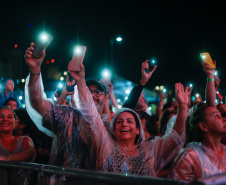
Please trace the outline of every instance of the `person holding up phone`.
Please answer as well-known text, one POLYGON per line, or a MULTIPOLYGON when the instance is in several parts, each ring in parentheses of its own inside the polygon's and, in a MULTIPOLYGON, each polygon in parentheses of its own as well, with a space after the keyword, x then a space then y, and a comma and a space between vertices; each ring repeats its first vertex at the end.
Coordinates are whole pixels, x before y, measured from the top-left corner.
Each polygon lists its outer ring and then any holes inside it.
POLYGON ((117 111, 111 122, 111 128, 113 133, 111 134, 106 130, 97 110, 91 94, 92 92, 86 87, 85 76, 85 70, 83 65, 81 65, 81 71, 78 73, 72 72, 71 75, 75 80, 78 88, 79 100, 79 106, 84 116, 84 120, 81 120, 80 126, 84 141, 92 148, 94 148, 93 152, 97 154, 96 169, 100 171, 127 174, 133 174, 151 176, 157 176, 158 174, 165 165, 174 158, 183 145, 185 126, 185 118, 187 114, 187 108, 188 100, 187 91, 180 82, 176 84, 177 98, 179 105, 177 118, 175 124, 167 130, 165 137, 159 137, 150 141, 144 142, 144 134, 141 122, 136 112, 128 108, 123 108, 117 111), (93 144, 89 144, 90 135, 92 138, 93 144))
MULTIPOLYGON (((143 89, 149 80, 156 69, 157 67, 157 65, 156 64, 152 70, 149 70, 149 65, 148 60, 146 60, 142 63, 141 70, 142 77, 139 84, 135 86, 134 87, 131 91, 128 97, 128 98, 124 104, 123 107, 125 107, 129 108, 134 109, 136 105, 138 102, 139 101, 141 105, 145 104, 146 99, 142 96, 141 95, 143 89)), ((146 111, 146 108, 145 110, 142 111, 146 111)))
POLYGON ((214 80, 214 76, 215 68, 212 68, 209 63, 202 61, 203 69, 207 77, 206 90, 206 103, 193 110, 195 110, 191 115, 186 126, 186 136, 188 141, 189 141, 185 148, 179 152, 172 166, 170 174, 170 178, 178 180, 183 180, 189 182, 200 179, 201 178, 205 178, 215 174, 222 173, 226 171, 226 146, 221 143, 222 138, 226 135, 226 119, 220 112, 216 107, 216 94, 214 80))
POLYGON ((69 76, 67 75, 66 79, 66 83, 60 95, 57 99, 57 102, 54 104, 63 105, 68 105, 64 103, 66 102, 65 101, 68 95, 71 95, 71 106, 75 108, 76 108, 76 104, 74 100, 74 91, 75 81, 71 80, 73 81, 69 81, 69 76))
MULTIPOLYGON (((40 130, 48 135, 53 137, 53 143, 51 152, 50 157, 50 164, 59 166, 68 167, 78 168, 83 169, 94 169, 95 165, 90 163, 90 157, 94 158, 92 161, 96 161, 95 160, 95 156, 89 156, 89 153, 87 151, 87 145, 83 141, 80 134, 79 123, 83 116, 79 109, 69 106, 62 106, 54 104, 48 100, 45 94, 41 74, 41 66, 45 56, 45 50, 43 50, 39 58, 33 56, 32 53, 34 49, 34 43, 31 43, 31 45, 25 52, 25 60, 29 68, 29 74, 26 80, 25 89, 25 99, 27 111, 29 115, 39 129, 40 130)), ((103 122, 106 123, 106 127, 109 127, 109 123, 105 120, 108 120, 102 115, 104 103, 106 98, 106 90, 105 86, 101 83, 97 81, 92 81, 87 85, 92 93, 95 104, 99 112, 102 117, 103 122)))

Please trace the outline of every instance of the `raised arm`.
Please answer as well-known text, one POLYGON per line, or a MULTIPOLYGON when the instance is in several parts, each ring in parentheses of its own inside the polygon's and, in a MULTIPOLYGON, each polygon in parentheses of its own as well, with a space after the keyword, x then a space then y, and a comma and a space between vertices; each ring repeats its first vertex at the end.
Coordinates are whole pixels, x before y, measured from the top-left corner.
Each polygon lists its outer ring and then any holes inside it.
POLYGON ((202 62, 203 69, 206 75, 207 75, 206 92, 205 91, 206 97, 206 104, 209 106, 216 107, 216 101, 215 103, 216 97, 216 92, 214 80, 214 75, 215 69, 214 69, 207 63, 203 61, 202 62))
MULTIPOLYGON (((61 105, 63 105, 68 95, 72 95, 74 94, 74 90, 73 92, 68 92, 66 86, 67 83, 68 86, 72 86, 75 82, 73 82, 75 81, 71 82, 69 80, 68 74, 66 78, 66 83, 64 87, 60 96, 57 100, 56 104, 61 105)), ((72 105, 73 107, 75 106, 73 105, 72 105)), ((72 97, 74 96, 70 96, 72 97)))
POLYGON ((176 97, 178 102, 178 109, 177 118, 174 126, 173 129, 180 135, 185 133, 185 126, 187 115, 189 99, 188 92, 188 85, 184 90, 184 86, 180 83, 176 83, 175 86, 176 93, 176 97))
POLYGON ((31 45, 25 52, 25 60, 29 68, 29 72, 30 72, 28 80, 29 80, 28 86, 28 90, 30 99, 29 98, 32 107, 40 114, 44 117, 47 119, 50 113, 50 103, 43 98, 40 83, 41 65, 45 56, 45 51, 43 50, 41 55, 40 58, 34 58, 36 57, 32 56, 32 52, 34 49, 34 43, 31 43, 31 45))
POLYGON ((139 84, 134 87, 130 93, 129 97, 128 98, 124 104, 123 107, 125 107, 129 108, 134 109, 134 108, 136 105, 139 98, 144 87, 149 80, 156 69, 157 67, 157 65, 155 65, 153 69, 151 71, 147 72, 146 73, 145 69, 149 70, 149 67, 148 60, 147 60, 142 63, 141 71, 142 77, 139 84))
POLYGON ((112 104, 115 108, 118 108, 118 104, 114 95, 113 89, 113 85, 111 82, 110 87, 111 91, 109 92, 109 96, 111 100, 112 104))
POLYGON ((98 112, 92 97, 86 85, 85 78, 85 70, 83 64, 81 64, 81 70, 78 72, 70 71, 71 63, 69 63, 68 69, 70 72, 77 85, 78 92, 78 96, 76 93, 77 93, 75 90, 75 94, 79 99, 78 104, 76 100, 78 109, 80 109, 83 115, 80 125, 80 130, 82 138, 87 142, 89 142, 90 136, 92 137, 92 143, 95 145, 96 149, 104 149, 101 147, 103 143, 107 143, 108 139, 108 135, 107 130, 106 130, 104 125, 98 112))
POLYGON ((161 117, 162 113, 162 109, 164 104, 165 104, 164 100, 166 95, 164 94, 166 93, 162 92, 160 94, 160 99, 158 105, 156 109, 156 115, 159 119, 161 117))

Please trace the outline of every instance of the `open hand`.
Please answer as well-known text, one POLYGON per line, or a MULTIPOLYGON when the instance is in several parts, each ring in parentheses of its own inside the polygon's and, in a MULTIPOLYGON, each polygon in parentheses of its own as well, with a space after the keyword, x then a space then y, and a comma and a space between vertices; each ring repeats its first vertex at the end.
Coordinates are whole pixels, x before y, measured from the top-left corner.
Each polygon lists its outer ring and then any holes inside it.
POLYGON ((185 90, 183 84, 181 84, 180 82, 175 84, 176 98, 179 105, 186 105, 188 106, 189 101, 188 90, 188 86, 186 86, 185 90))

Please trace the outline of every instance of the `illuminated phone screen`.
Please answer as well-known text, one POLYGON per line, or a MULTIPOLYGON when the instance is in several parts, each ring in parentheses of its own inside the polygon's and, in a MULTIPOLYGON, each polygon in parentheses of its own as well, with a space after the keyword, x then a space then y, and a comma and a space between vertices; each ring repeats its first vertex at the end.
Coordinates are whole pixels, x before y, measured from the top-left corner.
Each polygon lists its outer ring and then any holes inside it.
POLYGON ((200 55, 202 59, 202 61, 203 61, 210 64, 211 67, 215 69, 216 67, 209 53, 207 52, 203 53, 200 54, 200 55))

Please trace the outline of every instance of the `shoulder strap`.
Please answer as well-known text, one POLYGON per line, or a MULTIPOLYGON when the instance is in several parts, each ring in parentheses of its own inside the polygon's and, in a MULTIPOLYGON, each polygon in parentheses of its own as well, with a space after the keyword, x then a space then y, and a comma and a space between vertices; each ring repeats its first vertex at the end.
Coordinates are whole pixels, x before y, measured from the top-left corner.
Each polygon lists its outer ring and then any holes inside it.
POLYGON ((24 137, 20 138, 22 137, 16 136, 15 137, 19 139, 20 139, 20 140, 23 144, 23 141, 24 137))

